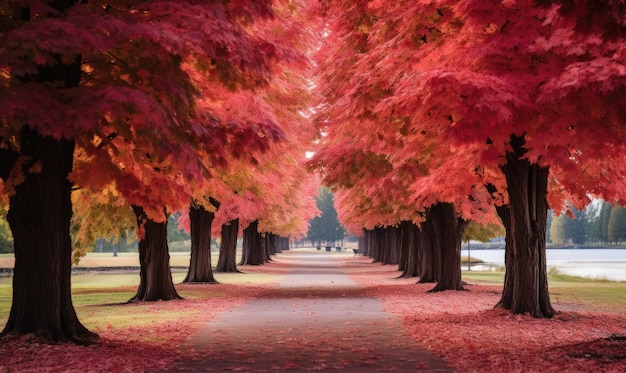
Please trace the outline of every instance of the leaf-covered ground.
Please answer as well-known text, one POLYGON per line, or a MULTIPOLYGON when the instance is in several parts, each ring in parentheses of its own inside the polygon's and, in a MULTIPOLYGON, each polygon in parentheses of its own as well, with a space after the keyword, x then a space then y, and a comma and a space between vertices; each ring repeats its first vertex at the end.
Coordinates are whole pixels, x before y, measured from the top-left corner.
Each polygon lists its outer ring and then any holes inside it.
MULTIPOLYGON (((178 349, 186 340, 220 312, 225 312, 241 306, 247 300, 257 298, 275 285, 274 277, 288 270, 283 264, 269 267, 239 267, 247 273, 235 284, 222 284, 218 285, 202 284, 189 285, 176 284, 177 291, 186 299, 163 302, 150 302, 130 304, 108 303, 76 307, 79 318, 90 330, 99 334, 100 338, 98 342, 89 346, 80 346, 70 343, 48 344, 42 343, 33 337, 7 337, 0 340, 0 373, 11 372, 140 372, 166 371, 180 358, 194 358, 194 351, 185 352, 178 349)), ((134 291, 137 287, 117 288, 122 291, 134 291)))
MULTIPOLYGON (((525 315, 512 315, 506 311, 492 308, 499 299, 500 285, 468 284, 468 291, 435 293, 425 293, 433 284, 415 284, 415 279, 397 279, 396 267, 370 263, 372 259, 337 254, 335 259, 344 261, 343 267, 352 280, 363 286, 363 291, 353 292, 379 298, 388 311, 398 316, 416 343, 442 358, 457 371, 622 372, 626 371, 626 343, 621 337, 626 335, 626 309, 600 311, 583 304, 555 303, 555 308, 563 312, 552 319, 534 319, 525 315)), ((241 268, 249 278, 259 277, 263 280, 215 285, 177 285, 178 292, 187 300, 125 305, 91 305, 78 307, 79 318, 92 330, 100 334, 101 340, 96 344, 86 347, 67 344, 47 345, 28 337, 0 339, 0 372, 55 372, 62 371, 117 372, 166 371, 182 359, 199 360, 198 352, 186 349, 189 336, 197 334, 200 329, 220 313, 239 308, 249 299, 269 299, 284 296, 277 289, 276 278, 292 269, 291 256, 287 254, 264 266, 241 268)), ((301 336, 289 339, 307 341, 300 348, 316 341, 318 349, 321 342, 333 343, 325 339, 324 330, 310 328, 303 331, 301 336)), ((297 365, 291 365, 281 361, 281 370, 297 369, 297 365)), ((338 288, 338 297, 344 296, 345 289, 338 288)), ((364 352, 364 359, 370 358, 371 352, 364 352)), ((333 365, 319 366, 333 370, 333 365)), ((254 371, 250 366, 251 362, 245 368, 254 371)))
POLYGON ((590 311, 591 307, 577 304, 554 303, 555 308, 561 313, 551 319, 536 319, 526 315, 514 315, 507 311, 493 308, 500 298, 501 286, 471 284, 465 287, 470 291, 431 293, 426 293, 434 284, 415 284, 415 279, 397 279, 396 267, 369 263, 372 259, 358 258, 347 263, 346 268, 354 281, 366 287, 368 295, 376 296, 384 302, 387 310, 401 317, 405 326, 416 342, 443 358, 452 367, 460 371, 555 372, 626 372, 626 342, 621 337, 626 336, 626 310, 590 311))

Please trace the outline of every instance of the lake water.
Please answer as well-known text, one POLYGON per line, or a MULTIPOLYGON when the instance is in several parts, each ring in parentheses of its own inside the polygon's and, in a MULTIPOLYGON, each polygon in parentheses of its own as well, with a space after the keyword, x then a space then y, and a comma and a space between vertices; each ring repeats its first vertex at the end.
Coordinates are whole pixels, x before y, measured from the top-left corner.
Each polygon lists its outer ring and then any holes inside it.
MULTIPOLYGON (((548 269, 555 267, 559 272, 571 275, 595 279, 604 279, 616 281, 626 281, 626 249, 547 249, 546 252, 548 269)), ((470 245, 470 253, 471 257, 479 259, 487 263, 495 265, 504 266, 504 250, 500 249, 490 250, 480 250, 472 249, 470 245)), ((462 256, 467 256, 467 245, 463 245, 462 256)), ((481 269, 479 266, 475 269, 481 269)))

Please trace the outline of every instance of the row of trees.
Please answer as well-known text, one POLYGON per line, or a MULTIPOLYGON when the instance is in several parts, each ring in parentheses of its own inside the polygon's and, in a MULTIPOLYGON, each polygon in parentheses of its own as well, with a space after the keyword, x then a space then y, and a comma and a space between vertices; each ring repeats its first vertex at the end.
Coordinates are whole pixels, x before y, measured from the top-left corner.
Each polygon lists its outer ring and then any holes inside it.
MULTIPOLYGON (((303 170, 305 146, 313 135, 307 115, 310 94, 305 55, 309 44, 300 2, 255 0, 206 2, 193 0, 175 1, 74 2, 69 0, 17 1, 0 3, 0 171, 2 204, 8 208, 7 218, 14 239, 15 259, 12 308, 2 335, 34 333, 49 339, 87 343, 97 337, 80 323, 72 305, 70 280, 72 255, 81 255, 99 237, 122 236, 134 231, 139 239, 140 284, 133 300, 165 300, 179 298, 172 283, 166 236, 169 213, 185 210, 192 241, 189 282, 211 281, 210 248, 211 230, 235 232, 253 227, 267 237, 304 235, 308 219, 315 214, 315 183, 303 170), (71 227, 76 230, 72 243, 71 227)), ((268 238, 268 245, 275 247, 275 239, 268 238)))
POLYGON ((614 206, 607 202, 598 200, 591 204, 586 209, 580 210, 571 207, 572 218, 563 214, 553 217, 549 221, 549 227, 548 242, 556 244, 581 244, 604 245, 622 243, 626 241, 626 208, 619 206, 614 206))
POLYGON ((416 243, 422 262, 415 274, 437 282, 435 290, 462 289, 458 262, 461 238, 469 220, 483 224, 503 224, 506 232, 506 273, 500 306, 515 313, 529 313, 537 317, 551 317, 554 313, 548 291, 545 250, 549 207, 559 212, 569 208, 565 201, 582 210, 594 196, 623 205, 626 186, 624 151, 625 141, 623 99, 626 95, 626 44, 624 38, 626 9, 620 1, 525 0, 516 2, 443 0, 426 2, 381 0, 377 1, 320 1, 320 12, 325 15, 324 42, 315 57, 318 65, 317 84, 323 96, 317 109, 316 124, 326 135, 310 164, 335 194, 339 219, 353 234, 365 229, 365 250, 369 252, 373 241, 382 249, 394 234, 385 231, 408 225, 407 231, 419 232, 405 236, 416 243))

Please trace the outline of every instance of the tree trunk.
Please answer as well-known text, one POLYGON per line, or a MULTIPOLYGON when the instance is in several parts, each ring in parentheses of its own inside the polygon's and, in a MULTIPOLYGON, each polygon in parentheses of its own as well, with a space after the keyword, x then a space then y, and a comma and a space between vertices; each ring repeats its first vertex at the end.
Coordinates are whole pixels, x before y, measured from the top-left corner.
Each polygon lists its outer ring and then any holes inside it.
POLYGON ((149 301, 181 299, 174 287, 171 273, 167 240, 167 220, 161 223, 155 222, 147 217, 143 209, 138 206, 133 206, 133 211, 137 219, 138 226, 143 227, 144 233, 143 237, 139 240, 138 245, 140 265, 140 283, 136 295, 128 301, 130 302, 139 301, 149 301))
POLYGON ((436 269, 441 267, 441 253, 435 249, 434 241, 435 239, 435 234, 432 222, 428 216, 427 219, 421 224, 420 233, 418 236, 418 244, 422 257, 421 265, 422 263, 420 278, 418 283, 428 283, 437 282, 439 273, 436 269))
POLYGON ((402 250, 405 263, 402 267, 402 273, 401 277, 408 278, 420 276, 421 264, 421 251, 418 244, 419 236, 421 233, 418 227, 412 221, 404 221, 401 226, 402 230, 402 250))
POLYGON ((528 313, 535 317, 552 317, 555 313, 550 301, 548 290, 546 259, 546 229, 548 205, 547 200, 547 184, 549 169, 536 164, 531 164, 527 159, 521 159, 526 152, 524 148, 525 141, 523 137, 511 136, 511 144, 513 151, 506 154, 506 162, 501 168, 506 178, 508 189, 510 214, 511 252, 510 260, 506 264, 506 271, 511 276, 512 290, 512 297, 509 309, 515 314, 528 313))
POLYGON ((385 229, 386 228, 380 227, 374 228, 372 244, 370 247, 370 255, 373 259, 373 262, 382 262, 384 257, 385 229))
POLYGON ((280 241, 280 237, 278 235, 271 233, 270 236, 270 250, 273 254, 277 254, 282 252, 279 241, 280 241))
MULTIPOLYGON (((21 155, 31 159, 23 168, 25 180, 15 187, 15 193, 10 198, 10 206, 7 217, 14 239, 15 259, 13 281, 13 300, 7 323, 1 335, 34 333, 50 341, 71 341, 81 344, 86 344, 96 339, 97 335, 89 331, 79 322, 72 303, 71 290, 71 274, 72 252, 70 233, 70 222, 72 214, 71 195, 72 184, 68 181, 67 177, 73 166, 74 141, 63 139, 59 140, 41 135, 37 130, 25 126, 21 129, 20 146, 21 155), (31 173, 26 170, 37 163, 41 166, 41 172, 31 173)), ((1 159, 3 163, 16 157, 1 159)), ((3 164, 2 170, 12 168, 3 164)), ((5 178, 9 175, 1 175, 5 178)))
POLYGON ((439 266, 434 268, 438 273, 436 286, 429 292, 435 292, 449 290, 463 290, 461 275, 461 262, 460 260, 462 236, 468 222, 458 218, 453 204, 449 203, 438 203, 430 208, 427 213, 432 223, 434 230, 435 251, 440 253, 441 259, 439 266))
POLYGON ((291 250, 290 249, 290 241, 289 237, 279 237, 279 251, 291 250))
POLYGON ((238 232, 239 228, 239 220, 236 219, 229 222, 229 224, 223 224, 221 231, 221 241, 219 259, 216 268, 216 272, 240 272, 237 268, 236 256, 238 232))
POLYGON ((389 226, 384 228, 383 232, 382 245, 382 249, 381 262, 384 264, 399 264, 400 238, 400 231, 398 227, 393 226, 389 226))
POLYGON ((374 230, 364 229, 364 237, 363 244, 364 242, 363 248, 362 255, 367 256, 372 256, 371 254, 373 250, 372 248, 374 244, 374 230))
POLYGON ((409 252, 410 247, 410 238, 409 225, 412 223, 409 221, 401 221, 399 227, 400 234, 399 245, 400 245, 399 254, 398 270, 402 272, 402 275, 399 277, 405 277, 405 273, 407 272, 409 252))
POLYGON ((183 281, 185 283, 208 283, 217 284, 213 274, 211 259, 211 234, 212 224, 214 217, 214 212, 208 211, 201 205, 192 202, 189 209, 190 223, 191 247, 191 252, 190 263, 187 275, 183 281))
POLYGON ((502 221, 505 228, 505 269, 504 285, 501 299, 495 307, 507 309, 511 309, 513 295, 514 271, 512 270, 513 258, 513 249, 514 245, 512 241, 513 237, 511 230, 510 210, 508 206, 498 206, 496 209, 497 213, 502 221), (511 267, 511 271, 507 269, 511 267))
POLYGON ((275 254, 273 245, 272 240, 272 234, 270 233, 261 233, 260 235, 266 261, 272 261, 271 256, 275 254))
POLYGON ((258 232, 258 221, 254 221, 246 228, 243 231, 242 259, 239 265, 262 265, 267 261, 264 244, 261 236, 258 232))
POLYGON ((365 251, 365 246, 366 232, 363 228, 363 236, 358 237, 357 244, 357 250, 361 253, 363 254, 365 251))

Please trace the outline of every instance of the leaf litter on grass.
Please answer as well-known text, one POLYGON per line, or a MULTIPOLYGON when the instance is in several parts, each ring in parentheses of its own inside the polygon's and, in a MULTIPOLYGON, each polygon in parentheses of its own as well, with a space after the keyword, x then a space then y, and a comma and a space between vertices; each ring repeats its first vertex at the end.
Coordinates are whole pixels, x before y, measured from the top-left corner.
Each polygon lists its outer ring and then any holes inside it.
POLYGON ((386 310, 401 317, 406 329, 417 343, 445 359, 450 366, 460 371, 538 371, 547 372, 582 371, 625 372, 626 368, 626 342, 618 338, 611 340, 610 335, 626 335, 626 312, 616 312, 610 309, 605 312, 598 311, 596 307, 590 307, 588 312, 584 306, 571 307, 577 311, 563 311, 551 319, 539 319, 526 315, 515 315, 506 310, 493 308, 500 298, 502 286, 484 285, 470 285, 465 287, 471 291, 426 293, 434 284, 415 284, 416 279, 398 279, 397 266, 374 264, 367 258, 352 259, 344 264, 351 279, 366 288, 366 295, 378 297, 385 305, 386 310))
MULTIPOLYGON (((76 307, 82 322, 93 331, 100 335, 100 340, 89 346, 79 346, 72 343, 64 343, 50 344, 39 341, 33 336, 8 336, 0 340, 0 372, 49 372, 72 371, 109 372, 144 372, 167 371, 175 361, 184 358, 191 360, 200 358, 197 352, 190 348, 182 351, 177 347, 185 345, 188 337, 198 331, 201 326, 221 312, 235 308, 266 290, 264 286, 237 286, 225 284, 220 286, 220 296, 162 302, 134 303, 116 307, 116 309, 132 308, 139 310, 138 314, 148 318, 149 322, 137 321, 136 324, 114 317, 107 321, 107 312, 111 311, 110 305, 102 305, 101 313, 97 311, 98 306, 90 305, 84 315, 79 312, 82 308, 76 307)), ((177 287, 184 297, 186 290, 201 293, 210 294, 215 285, 181 285, 177 287)), ((130 313, 128 317, 136 317, 136 313, 130 313)))

